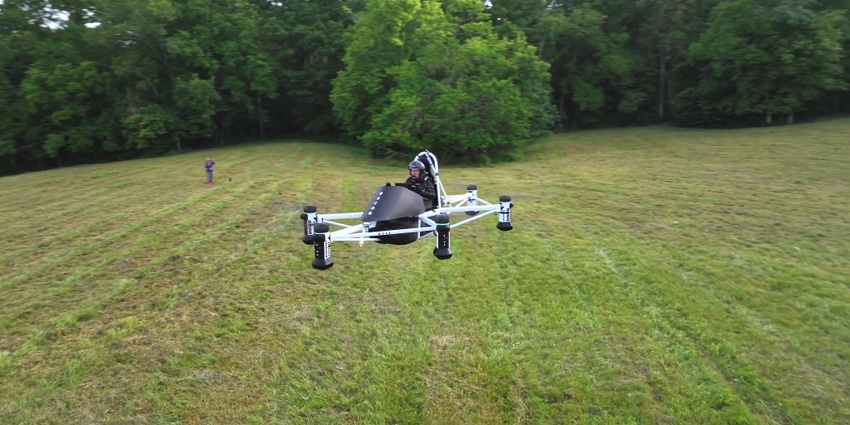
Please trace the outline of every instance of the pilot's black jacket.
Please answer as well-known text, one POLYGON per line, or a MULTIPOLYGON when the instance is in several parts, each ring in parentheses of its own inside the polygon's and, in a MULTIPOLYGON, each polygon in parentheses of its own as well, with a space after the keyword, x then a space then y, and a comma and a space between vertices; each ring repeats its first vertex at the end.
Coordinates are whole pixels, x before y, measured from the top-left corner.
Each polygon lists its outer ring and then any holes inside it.
POLYGON ((426 209, 431 209, 433 206, 433 202, 437 196, 435 184, 428 175, 423 173, 418 180, 410 176, 405 183, 408 188, 413 191, 422 196, 426 209))

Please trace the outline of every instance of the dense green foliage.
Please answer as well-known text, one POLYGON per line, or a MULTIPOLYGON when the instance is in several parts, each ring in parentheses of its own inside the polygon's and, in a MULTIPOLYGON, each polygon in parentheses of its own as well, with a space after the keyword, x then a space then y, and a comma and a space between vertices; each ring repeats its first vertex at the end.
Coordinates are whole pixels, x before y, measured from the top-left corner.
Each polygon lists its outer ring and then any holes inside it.
POLYGON ((346 59, 346 67, 336 80, 332 98, 348 133, 359 138, 374 152, 432 149, 448 157, 485 159, 495 153, 509 152, 532 137, 546 132, 554 116, 550 99, 548 65, 538 57, 521 33, 512 39, 498 37, 477 0, 457 0, 446 3, 446 12, 435 2, 376 0, 367 2, 366 15, 352 27, 346 59), (394 22, 387 27, 378 22, 394 22))
POLYGON ((850 111, 850 19, 847 2, 819 0, 492 0, 486 8, 480 0, 210 0, 63 0, 4 0, 0 8, 0 174, 59 165, 156 155, 172 151, 236 143, 242 140, 294 133, 342 138, 367 145, 378 156, 426 147, 445 151, 458 160, 481 160, 493 154, 508 153, 550 130, 665 122, 688 126, 780 124, 850 111))

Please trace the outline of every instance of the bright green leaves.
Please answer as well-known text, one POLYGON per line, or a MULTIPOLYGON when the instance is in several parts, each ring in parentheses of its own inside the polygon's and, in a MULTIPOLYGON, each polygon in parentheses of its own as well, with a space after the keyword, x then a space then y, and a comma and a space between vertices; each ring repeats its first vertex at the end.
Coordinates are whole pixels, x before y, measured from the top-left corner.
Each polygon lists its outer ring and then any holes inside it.
POLYGON ((220 107, 222 100, 212 81, 208 79, 200 79, 196 74, 190 77, 178 79, 175 89, 176 106, 183 116, 181 117, 187 137, 209 137, 213 131, 211 118, 220 107))
MULTIPOLYGON (((17 151, 12 132, 17 130, 14 115, 17 115, 18 109, 16 107, 17 99, 17 87, 10 83, 8 74, 11 73, 3 67, 0 70, 0 157, 12 154, 17 151)), ((6 38, 0 36, 0 63, 5 64, 11 62, 12 52, 9 46, 6 38)))
POLYGON ((4 0, 0 6, 0 164, 27 169, 165 152, 187 145, 197 148, 286 134, 341 135, 365 143, 377 154, 443 146, 459 160, 485 160, 505 153, 547 133, 553 125, 572 128, 669 122, 687 125, 723 125, 782 114, 789 122, 797 112, 812 112, 805 117, 850 112, 850 19, 847 0, 570 0, 494 0, 489 8, 481 0, 55 0, 4 0), (48 3, 69 17, 61 22, 45 7, 48 3))
POLYGON ((163 22, 170 22, 175 20, 181 15, 174 3, 170 0, 151 0, 143 3, 147 3, 141 6, 144 10, 144 13, 149 14, 158 21, 163 22))
MULTIPOLYGON (((345 67, 334 80, 331 98, 335 111, 341 120, 343 128, 352 136, 358 137, 370 130, 372 118, 381 112, 385 104, 388 93, 393 84, 386 73, 391 67, 398 66, 408 59, 413 52, 405 49, 404 39, 409 36, 409 29, 405 30, 413 21, 422 7, 419 0, 368 0, 366 11, 345 35, 347 46, 343 60, 345 67)), ((420 18, 420 22, 428 20, 420 18)))
POLYGON ((607 108, 609 112, 634 113, 643 103, 647 95, 637 87, 637 77, 644 69, 644 61, 629 48, 630 38, 626 32, 606 30, 605 25, 609 17, 588 5, 578 5, 567 12, 557 9, 547 10, 541 21, 538 33, 544 59, 552 64, 553 83, 559 90, 559 95, 569 100, 570 105, 564 104, 562 108, 562 118, 572 115, 573 121, 591 121, 607 108))
POLYGON ((511 148, 528 139, 530 111, 527 101, 523 100, 518 89, 511 81, 504 79, 461 79, 451 84, 430 80, 422 81, 418 75, 413 74, 413 78, 402 78, 398 87, 390 93, 390 105, 374 119, 373 129, 364 135, 363 141, 376 152, 386 148, 403 149, 430 149, 454 158, 480 159, 478 155, 496 151, 500 148, 511 148))
POLYGON ((113 62, 114 69, 133 88, 122 94, 128 107, 122 120, 130 146, 148 151, 160 152, 179 148, 182 140, 224 140, 234 122, 247 121, 249 128, 258 128, 269 119, 262 100, 269 104, 278 96, 279 65, 262 45, 262 21, 256 7, 242 2, 213 2, 203 1, 173 2, 158 0, 159 8, 152 8, 150 4, 123 4, 124 10, 115 5, 109 9, 111 13, 118 13, 126 21, 119 26, 129 35, 129 52, 113 62))
POLYGON ((128 143, 133 147, 144 150, 148 150, 153 146, 164 146, 169 147, 173 138, 179 131, 181 125, 177 116, 173 111, 167 110, 156 104, 149 104, 138 109, 123 121, 123 125, 128 131, 128 143))
POLYGON ((33 112, 45 117, 40 127, 45 134, 44 150, 50 155, 55 157, 61 149, 66 148, 72 152, 84 152, 90 149, 94 143, 110 143, 115 131, 115 123, 101 118, 101 111, 109 106, 106 97, 109 91, 109 76, 99 71, 93 61, 82 61, 78 63, 62 63, 54 66, 51 62, 40 62, 30 69, 21 87, 23 95, 33 112))
POLYGON ((479 2, 455 1, 444 4, 435 1, 413 2, 400 10, 397 3, 376 0, 367 3, 367 13, 352 28, 345 62, 347 67, 334 82, 333 103, 346 129, 365 143, 373 153, 430 149, 456 160, 485 160, 492 155, 510 152, 548 128, 554 115, 551 106, 548 67, 522 37, 507 39, 497 36, 489 22, 482 20, 479 2))
POLYGON ((184 30, 182 30, 165 39, 166 53, 179 59, 182 65, 191 69, 203 70, 211 73, 215 72, 218 67, 218 62, 213 59, 211 53, 208 49, 209 45, 205 46, 200 45, 205 41, 210 42, 210 40, 201 40, 197 38, 198 34, 194 34, 184 30))

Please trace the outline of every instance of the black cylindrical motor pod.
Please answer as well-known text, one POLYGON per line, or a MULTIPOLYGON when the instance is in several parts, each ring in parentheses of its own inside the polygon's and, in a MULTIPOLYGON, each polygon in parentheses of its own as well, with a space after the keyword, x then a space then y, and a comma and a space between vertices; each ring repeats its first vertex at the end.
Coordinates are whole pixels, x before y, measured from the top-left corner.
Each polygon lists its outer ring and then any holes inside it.
POLYGON ((308 245, 313 243, 314 233, 314 226, 316 222, 317 216, 317 208, 314 206, 305 206, 303 209, 304 212, 300 216, 303 221, 304 229, 304 233, 302 239, 303 242, 308 245))
POLYGON ((433 252, 434 256, 441 260, 447 259, 451 258, 452 254, 450 247, 450 227, 449 223, 450 219, 448 214, 440 214, 434 217, 436 224, 437 239, 436 246, 433 252))
POLYGON ((497 226, 498 229, 504 231, 510 231, 513 227, 511 221, 511 209, 513 206, 510 195, 501 195, 499 199, 500 204, 499 219, 497 226))
MULTIPOLYGON (((477 192, 477 185, 467 185, 467 194, 468 196, 467 201, 467 205, 473 207, 478 205, 477 200, 478 193, 477 192)), ((473 216, 477 214, 477 211, 468 211, 465 213, 469 216, 473 216)))
POLYGON ((333 261, 331 257, 331 253, 329 229, 329 225, 326 223, 317 223, 315 226, 315 231, 313 237, 314 251, 315 255, 312 264, 312 268, 320 270, 325 270, 333 266, 333 261))

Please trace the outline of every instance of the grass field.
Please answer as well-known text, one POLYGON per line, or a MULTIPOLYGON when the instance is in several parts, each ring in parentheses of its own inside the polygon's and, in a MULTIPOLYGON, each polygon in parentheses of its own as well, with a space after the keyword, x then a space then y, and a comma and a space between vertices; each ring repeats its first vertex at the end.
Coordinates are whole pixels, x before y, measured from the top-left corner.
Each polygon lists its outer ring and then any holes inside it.
POLYGON ((515 203, 512 232, 498 232, 495 215, 452 230, 453 259, 440 261, 432 257, 433 239, 405 246, 333 244, 334 268, 321 272, 311 269, 312 249, 301 242, 301 206, 312 203, 322 212, 361 211, 379 184, 406 178, 405 164, 382 164, 349 147, 298 142, 256 145, 104 165, 86 166, 0 178, 0 424, 141 424, 396 423, 400 424, 511 423, 651 424, 850 424, 850 119, 769 129, 703 131, 656 128, 597 131, 554 136, 531 147, 523 162, 480 168, 442 166, 441 176, 450 192, 463 193, 467 184, 478 184, 480 196, 492 202, 509 193, 515 203), (217 162, 217 185, 204 185, 203 159, 210 154, 217 162))

